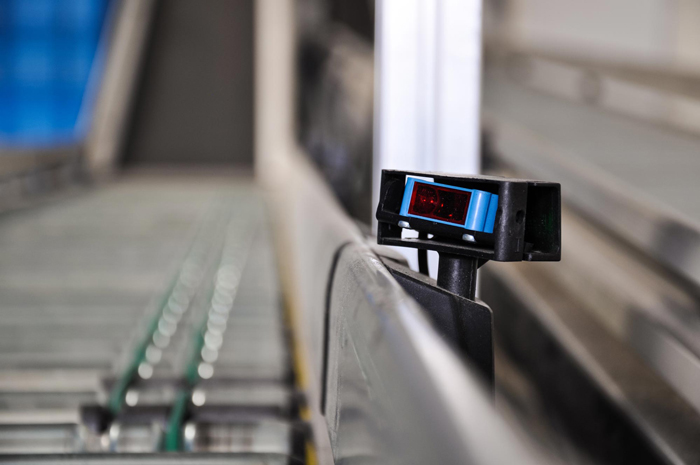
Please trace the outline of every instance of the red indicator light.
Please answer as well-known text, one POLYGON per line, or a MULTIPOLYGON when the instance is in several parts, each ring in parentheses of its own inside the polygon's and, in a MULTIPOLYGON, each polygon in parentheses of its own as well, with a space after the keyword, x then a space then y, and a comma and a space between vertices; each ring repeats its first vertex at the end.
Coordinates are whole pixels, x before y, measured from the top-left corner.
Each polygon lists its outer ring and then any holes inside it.
POLYGON ((434 186, 419 182, 415 182, 408 211, 409 214, 416 215, 456 224, 465 224, 470 200, 471 196, 470 192, 438 186, 434 186))

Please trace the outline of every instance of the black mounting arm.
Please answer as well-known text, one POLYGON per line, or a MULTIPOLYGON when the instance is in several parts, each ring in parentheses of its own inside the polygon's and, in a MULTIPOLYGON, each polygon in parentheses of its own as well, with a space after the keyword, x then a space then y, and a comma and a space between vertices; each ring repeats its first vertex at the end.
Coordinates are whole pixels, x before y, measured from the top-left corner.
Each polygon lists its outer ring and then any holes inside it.
POLYGON ((437 173, 390 170, 383 170, 377 212, 379 244, 417 248, 419 252, 419 267, 422 274, 427 276, 427 250, 439 252, 437 282, 386 260, 385 264, 407 291, 422 304, 440 332, 462 353, 474 363, 489 381, 493 380, 492 325, 490 308, 475 298, 478 268, 490 260, 505 262, 526 261, 559 261, 561 256, 561 212, 560 185, 556 183, 487 176, 460 176, 437 173), (404 230, 418 231, 417 237, 403 237, 404 230))
POLYGON ((455 293, 473 299, 475 290, 476 270, 487 261, 559 261, 561 254, 561 214, 560 185, 556 183, 485 176, 459 176, 436 173, 390 170, 382 170, 380 197, 376 215, 378 222, 378 243, 436 251, 441 255, 437 284, 455 293), (470 210, 480 208, 477 194, 488 194, 496 201, 491 224, 485 227, 469 221, 470 210), (428 208, 435 207, 435 211, 411 207, 418 204, 421 192, 417 189, 430 189, 434 187, 435 194, 428 190, 428 208), (465 218, 466 225, 454 222, 449 218, 451 211, 444 210, 450 207, 465 218), (405 228, 419 231, 419 237, 403 238, 402 234, 405 228), (407 191, 410 179, 414 179, 418 197, 407 191), (466 204, 454 198, 456 189, 465 193, 466 204))

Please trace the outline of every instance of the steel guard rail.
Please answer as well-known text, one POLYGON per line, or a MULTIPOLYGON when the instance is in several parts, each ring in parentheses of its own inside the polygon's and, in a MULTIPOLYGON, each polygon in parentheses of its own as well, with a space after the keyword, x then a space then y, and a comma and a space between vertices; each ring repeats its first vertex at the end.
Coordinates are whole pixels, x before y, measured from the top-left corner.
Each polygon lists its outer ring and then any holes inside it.
POLYGON ((440 337, 423 314, 423 310, 401 287, 377 257, 355 224, 340 209, 328 188, 304 158, 294 156, 283 169, 285 182, 275 184, 269 189, 280 254, 282 277, 301 358, 304 381, 320 464, 360 460, 365 463, 463 464, 548 463, 500 417, 477 379, 440 337))

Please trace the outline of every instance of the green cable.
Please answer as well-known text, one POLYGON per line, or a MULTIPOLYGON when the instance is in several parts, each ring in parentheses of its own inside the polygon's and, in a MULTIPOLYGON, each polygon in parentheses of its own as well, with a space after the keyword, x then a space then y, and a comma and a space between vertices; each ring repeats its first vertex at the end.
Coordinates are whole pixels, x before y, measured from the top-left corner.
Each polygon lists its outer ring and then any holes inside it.
MULTIPOLYGON (((135 349, 130 363, 111 391, 108 403, 108 407, 111 413, 115 415, 120 412, 124 403, 127 390, 138 371, 139 366, 146 360, 146 352, 151 342, 153 335, 158 328, 159 320, 163 315, 168 302, 174 291, 179 279, 182 270, 181 266, 161 299, 158 309, 149 325, 146 333, 147 337, 135 349)), ((181 428, 187 409, 187 404, 191 391, 191 387, 179 390, 171 410, 163 445, 164 451, 178 451, 182 449, 181 428)), ((206 313, 204 320, 197 330, 191 356, 185 372, 185 378, 189 386, 194 386, 199 378, 197 370, 204 341, 203 332, 209 317, 206 313)), ((196 236, 190 247, 183 264, 185 263, 198 239, 196 236)), ((212 287, 209 297, 208 302, 212 300, 214 292, 212 287)))
MULTIPOLYGON (((182 447, 182 442, 181 438, 182 430, 182 423, 186 413, 188 400, 191 394, 192 388, 199 381, 198 368, 201 359, 200 354, 204 344, 204 332, 209 315, 205 313, 203 320, 195 332, 194 341, 188 364, 185 370, 185 378, 188 387, 179 390, 172 408, 167 424, 164 445, 164 450, 170 452, 180 451, 182 447)), ((207 302, 211 302, 214 292, 212 288, 208 297, 207 302)))
POLYGON ((122 408, 127 390, 138 370, 139 365, 145 360, 146 351, 151 341, 153 335, 157 329, 159 321, 178 281, 179 275, 179 270, 168 287, 162 298, 157 311, 149 325, 146 333, 147 337, 139 343, 134 352, 130 363, 111 391, 108 403, 110 413, 117 414, 122 408))
POLYGON ((187 381, 188 385, 192 386, 196 384, 199 379, 198 370, 199 362, 200 358, 199 356, 204 346, 204 337, 201 326, 200 329, 197 333, 193 349, 193 354, 187 367, 185 373, 185 377, 187 381))
POLYGON ((189 246, 185 257, 170 283, 160 302, 158 309, 148 327, 145 338, 138 345, 134 351, 130 363, 111 391, 108 402, 108 408, 112 414, 116 414, 121 411, 125 398, 126 392, 133 380, 141 363, 146 360, 146 351, 151 342, 153 335, 157 330, 159 321, 178 282, 183 267, 195 246, 201 238, 208 225, 205 219, 200 225, 197 233, 189 246))
POLYGON ((182 446, 181 439, 181 426, 186 412, 188 399, 189 399, 189 389, 184 389, 179 391, 173 405, 168 422, 164 443, 164 451, 171 452, 180 451, 182 446))

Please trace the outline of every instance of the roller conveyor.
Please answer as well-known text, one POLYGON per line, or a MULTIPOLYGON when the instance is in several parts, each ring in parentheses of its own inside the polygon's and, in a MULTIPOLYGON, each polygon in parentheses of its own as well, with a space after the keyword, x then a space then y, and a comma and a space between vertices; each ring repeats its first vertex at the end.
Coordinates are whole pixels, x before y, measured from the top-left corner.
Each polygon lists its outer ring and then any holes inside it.
POLYGON ((5 251, 0 269, 0 333, 5 334, 0 345, 0 454, 96 454, 157 453, 161 451, 232 454, 244 463, 286 463, 303 458, 304 428, 298 418, 300 397, 296 392, 265 203, 251 180, 217 177, 203 179, 135 177, 95 190, 86 190, 46 205, 4 215, 0 220, 0 239, 5 251))
MULTIPOLYGON (((483 99, 486 156, 491 173, 561 182, 563 242, 525 235, 524 253, 563 258, 557 264, 487 264, 481 268, 479 295, 475 297, 476 271, 484 262, 471 261, 469 296, 479 311, 455 298, 463 289, 409 270, 405 257, 353 220, 314 167, 292 137, 300 115, 292 111, 293 19, 309 18, 286 1, 214 2, 111 0, 110 31, 105 31, 103 80, 92 103, 90 131, 72 146, 5 154, 0 187, 0 461, 16 463, 133 464, 402 464, 700 463, 699 328, 700 212, 692 199, 698 135, 657 125, 605 111, 606 80, 600 95, 564 96, 540 74, 486 65, 483 99), (194 173, 213 161, 254 163, 256 177, 187 173, 173 165, 185 161, 194 173), (35 203, 35 197, 68 185, 72 190, 35 203), (128 170, 151 160, 165 163, 149 172, 128 170), (249 56, 251 61, 230 66, 231 56, 249 56), (255 56, 255 99, 250 87, 255 56)), ((342 158, 353 131, 335 113, 343 103, 322 80, 313 82, 336 110, 321 117, 323 145, 342 158)), ((504 242, 524 220, 528 231, 537 220, 537 197, 521 192, 509 224, 504 194, 498 212, 504 242)), ((428 93, 450 99, 450 89, 440 87, 428 93)), ((352 78, 350 63, 336 71, 352 78)), ((531 181, 541 194, 545 183, 531 181)), ((380 62, 386 50, 374 49, 380 62)))

